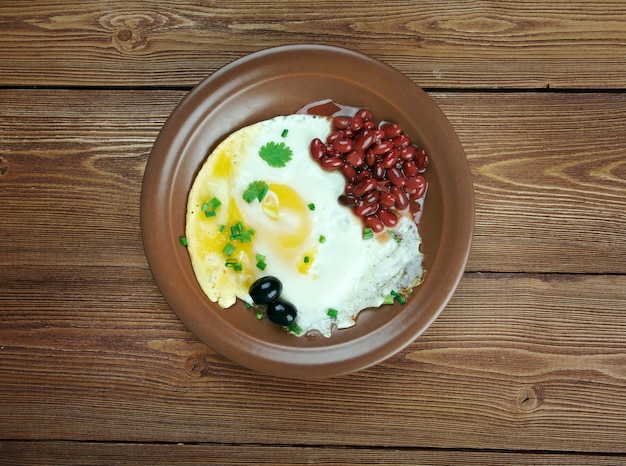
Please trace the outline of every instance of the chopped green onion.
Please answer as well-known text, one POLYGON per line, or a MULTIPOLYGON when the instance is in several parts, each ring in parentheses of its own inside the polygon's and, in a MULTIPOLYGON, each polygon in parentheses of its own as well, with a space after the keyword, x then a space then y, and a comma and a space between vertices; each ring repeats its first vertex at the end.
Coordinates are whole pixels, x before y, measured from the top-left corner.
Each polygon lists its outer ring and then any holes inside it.
POLYGON ((371 228, 364 228, 363 231, 363 236, 362 234, 363 239, 367 240, 368 239, 372 239, 374 236, 374 234, 371 228))
POLYGON ((314 203, 309 203, 308 206, 309 210, 314 211, 316 207, 314 203))
POLYGON ((394 303, 394 296, 390 294, 386 296, 385 297, 383 303, 385 305, 389 305, 394 303))
POLYGON ((220 200, 215 197, 214 197, 209 201, 202 204, 201 210, 206 213, 205 214, 206 217, 212 217, 216 215, 215 209, 216 210, 222 204, 220 200))
POLYGON ((288 330, 293 333, 297 335, 299 335, 303 333, 303 329, 295 322, 293 322, 287 326, 288 330))
POLYGON ((405 304, 406 302, 405 298, 397 292, 393 290, 392 289, 391 294, 395 299, 397 299, 400 304, 405 304))
POLYGON ((286 137, 288 133, 288 129, 284 129, 281 134, 281 137, 285 138, 286 137))
POLYGON ((223 249, 223 253, 227 256, 230 256, 235 252, 236 248, 236 247, 229 242, 229 243, 226 244, 223 249))
POLYGON ((336 309, 330 308, 329 308, 327 312, 327 315, 332 318, 335 319, 336 319, 338 315, 338 311, 336 309))
POLYGON ((319 243, 325 243, 326 241, 326 237, 324 235, 320 235, 319 238, 319 243))
POLYGON ((251 242, 251 234, 249 230, 243 230, 240 236, 240 240, 242 243, 246 243, 251 242))
POLYGON ((267 265, 265 262, 265 260, 266 256, 262 254, 258 253, 255 255, 257 262, 256 266, 261 270, 265 270, 265 269, 267 265))
POLYGON ((308 256, 304 256, 304 263, 307 264, 310 262, 310 256, 306 255, 308 256))
POLYGON ((263 317, 263 312, 261 310, 257 310, 256 314, 256 318, 259 320, 261 320, 263 317))
POLYGON ((250 309, 252 306, 252 304, 247 302, 245 304, 246 309, 250 309))
POLYGON ((179 239, 181 245, 186 246, 188 245, 188 242, 186 237, 185 236, 181 236, 179 239))
POLYGON ((225 266, 231 268, 235 271, 241 271, 242 269, 242 264, 238 262, 234 259, 229 259, 225 261, 225 266))
POLYGON ((394 239, 399 245, 401 242, 401 238, 396 235, 393 231, 389 231, 389 234, 393 240, 394 239))
POLYGON ((224 231, 226 227, 225 225, 220 225, 218 228, 218 230, 220 233, 224 231))

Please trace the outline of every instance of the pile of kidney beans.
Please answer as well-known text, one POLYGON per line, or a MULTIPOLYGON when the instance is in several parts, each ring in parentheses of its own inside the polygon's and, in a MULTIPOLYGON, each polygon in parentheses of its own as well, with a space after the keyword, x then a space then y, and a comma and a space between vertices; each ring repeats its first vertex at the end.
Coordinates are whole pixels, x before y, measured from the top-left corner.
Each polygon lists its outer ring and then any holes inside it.
POLYGON ((325 141, 318 138, 311 140, 310 149, 312 158, 317 161, 324 170, 330 171, 341 170, 346 180, 345 192, 338 198, 341 204, 351 207, 356 215, 362 218, 365 226, 378 233, 387 227, 392 228, 399 222, 398 212, 404 212, 409 206, 411 201, 417 201, 425 194, 427 183, 423 174, 428 164, 428 155, 426 151, 413 144, 397 123, 376 123, 370 109, 361 109, 353 116, 335 116, 332 121, 333 129, 325 141))

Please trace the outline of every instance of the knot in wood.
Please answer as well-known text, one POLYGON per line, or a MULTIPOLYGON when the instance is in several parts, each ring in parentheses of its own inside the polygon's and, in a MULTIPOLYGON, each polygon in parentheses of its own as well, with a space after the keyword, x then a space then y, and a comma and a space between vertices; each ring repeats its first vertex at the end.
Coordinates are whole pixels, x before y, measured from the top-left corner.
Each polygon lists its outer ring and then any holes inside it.
POLYGON ((517 399, 517 405, 520 410, 525 412, 529 412, 533 411, 537 409, 543 404, 544 398, 544 392, 542 386, 525 386, 519 391, 517 399))
POLYGON ((9 164, 7 160, 3 157, 0 156, 0 176, 2 176, 6 174, 9 168, 9 164))
POLYGON ((187 358, 185 362, 184 368, 186 373, 192 377, 197 378, 205 377, 210 370, 211 365, 209 360, 209 356, 205 354, 195 354, 187 358))

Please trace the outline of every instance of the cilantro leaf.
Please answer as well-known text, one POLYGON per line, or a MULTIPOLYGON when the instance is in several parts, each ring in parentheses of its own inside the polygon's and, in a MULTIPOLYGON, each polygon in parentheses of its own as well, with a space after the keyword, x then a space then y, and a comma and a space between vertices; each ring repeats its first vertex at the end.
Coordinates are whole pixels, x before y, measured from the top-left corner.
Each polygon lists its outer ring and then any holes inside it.
POLYGON ((277 143, 270 141, 259 149, 259 156, 272 167, 281 168, 285 166, 291 159, 293 154, 292 150, 283 142, 277 143))
POLYGON ((263 181, 257 180, 250 183, 247 189, 243 192, 243 198, 247 203, 251 203, 254 199, 258 199, 259 202, 261 202, 267 193, 269 189, 269 185, 263 181))

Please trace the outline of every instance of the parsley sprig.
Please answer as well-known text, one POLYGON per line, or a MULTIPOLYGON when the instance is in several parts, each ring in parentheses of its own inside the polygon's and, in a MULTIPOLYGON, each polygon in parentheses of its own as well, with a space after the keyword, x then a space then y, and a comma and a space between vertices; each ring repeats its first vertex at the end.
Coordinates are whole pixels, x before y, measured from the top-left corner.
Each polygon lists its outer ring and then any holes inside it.
POLYGON ((269 185, 263 181, 257 180, 251 182, 246 189, 243 194, 243 198, 247 203, 251 203, 256 198, 261 203, 269 189, 269 185))
POLYGON ((278 143, 271 141, 261 147, 258 155, 272 167, 280 168, 285 167, 287 163, 291 160, 293 154, 292 149, 283 142, 278 143))

